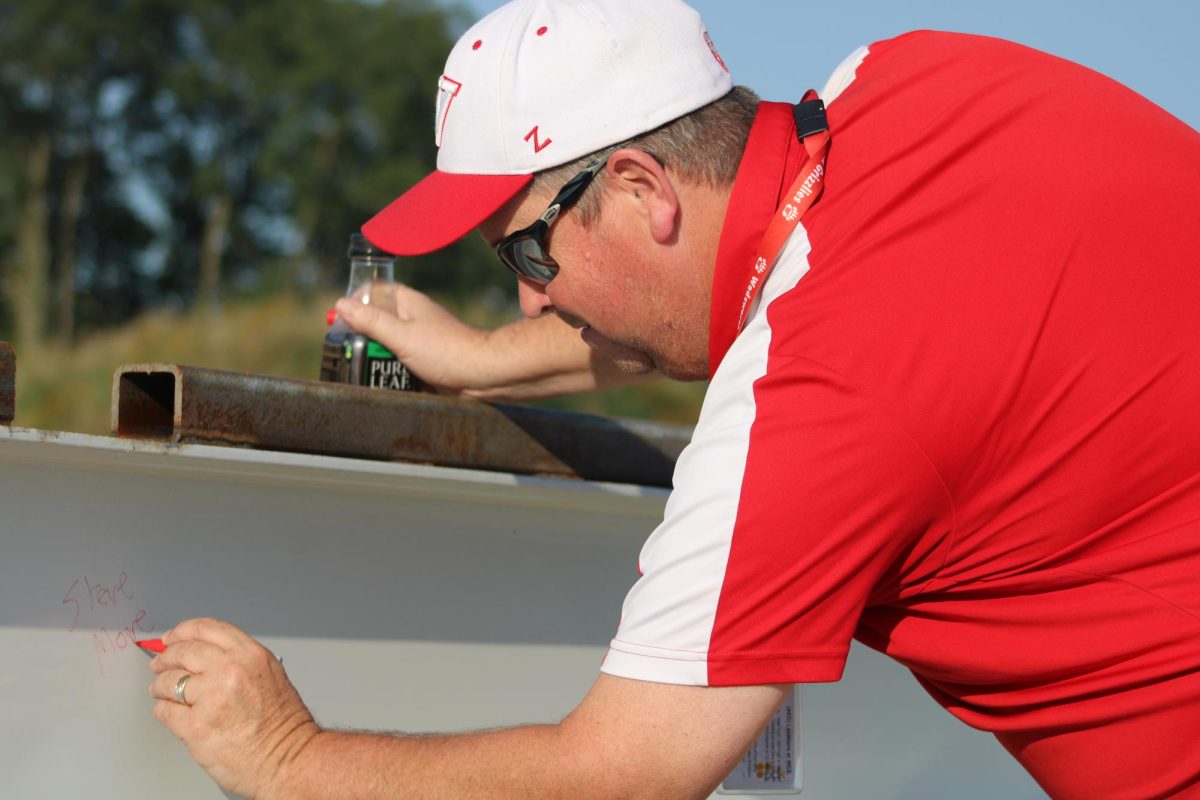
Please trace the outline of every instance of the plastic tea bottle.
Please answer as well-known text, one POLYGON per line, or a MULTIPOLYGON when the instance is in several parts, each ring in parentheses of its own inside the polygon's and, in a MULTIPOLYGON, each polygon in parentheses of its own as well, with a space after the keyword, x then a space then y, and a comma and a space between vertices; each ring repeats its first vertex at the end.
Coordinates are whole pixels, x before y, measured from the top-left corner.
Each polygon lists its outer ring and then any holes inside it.
MULTIPOLYGON (((419 389, 417 378, 385 346, 351 330, 341 319, 330 314, 330 327, 324 339, 320 375, 320 380, 387 389, 409 391, 419 389)), ((394 257, 375 247, 360 233, 350 235, 349 251, 350 273, 347 297, 355 301, 379 307, 394 314, 394 257)))

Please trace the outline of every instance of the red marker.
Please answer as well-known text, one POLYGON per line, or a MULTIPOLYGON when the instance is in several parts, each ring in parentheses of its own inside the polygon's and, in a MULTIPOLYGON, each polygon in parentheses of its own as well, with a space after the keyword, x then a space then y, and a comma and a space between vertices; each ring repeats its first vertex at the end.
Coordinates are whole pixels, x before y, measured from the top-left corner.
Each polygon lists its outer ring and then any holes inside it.
POLYGON ((146 651, 152 653, 163 653, 167 647, 162 640, 163 639, 152 639, 136 641, 134 643, 146 651))

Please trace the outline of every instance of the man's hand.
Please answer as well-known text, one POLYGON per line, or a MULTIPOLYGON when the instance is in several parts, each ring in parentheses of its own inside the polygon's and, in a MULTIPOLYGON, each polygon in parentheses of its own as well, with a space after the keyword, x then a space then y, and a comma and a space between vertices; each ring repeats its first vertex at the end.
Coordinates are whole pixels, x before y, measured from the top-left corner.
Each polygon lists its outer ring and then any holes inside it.
POLYGON ((457 393, 472 386, 479 379, 486 365, 481 363, 487 332, 466 324, 425 294, 400 284, 395 284, 395 314, 345 298, 337 302, 337 315, 355 330, 381 343, 389 349, 425 383, 447 392, 457 393))
POLYGON ((238 628, 214 619, 195 619, 181 623, 163 637, 167 650, 153 659, 150 666, 157 675, 149 691, 158 701, 155 707, 156 718, 186 745, 191 755, 224 790, 249 797, 270 797, 283 769, 320 730, 287 677, 279 660, 268 650, 238 628), (183 704, 176 696, 176 687, 183 676, 189 676, 183 690, 183 704))
POLYGON ((395 287, 395 314, 348 299, 337 301, 338 316, 352 328, 389 348, 424 383, 443 392, 500 401, 524 400, 610 388, 650 378, 654 374, 629 374, 585 344, 577 331, 553 315, 520 320, 495 330, 483 330, 466 324, 428 296, 399 283, 395 287))

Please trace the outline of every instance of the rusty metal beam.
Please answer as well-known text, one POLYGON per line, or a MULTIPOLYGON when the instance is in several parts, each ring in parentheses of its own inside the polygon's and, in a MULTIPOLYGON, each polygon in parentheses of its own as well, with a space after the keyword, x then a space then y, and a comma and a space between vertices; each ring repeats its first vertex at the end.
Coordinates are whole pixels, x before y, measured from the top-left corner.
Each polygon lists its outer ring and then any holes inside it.
POLYGON ((320 382, 252 375, 169 364, 122 365, 113 378, 112 429, 115 436, 181 443, 203 443, 503 471, 669 487, 676 458, 690 439, 691 427, 572 413, 421 393, 397 392, 320 382))
POLYGON ((6 342, 0 342, 0 424, 9 424, 13 421, 15 414, 15 395, 16 355, 10 344, 6 342))

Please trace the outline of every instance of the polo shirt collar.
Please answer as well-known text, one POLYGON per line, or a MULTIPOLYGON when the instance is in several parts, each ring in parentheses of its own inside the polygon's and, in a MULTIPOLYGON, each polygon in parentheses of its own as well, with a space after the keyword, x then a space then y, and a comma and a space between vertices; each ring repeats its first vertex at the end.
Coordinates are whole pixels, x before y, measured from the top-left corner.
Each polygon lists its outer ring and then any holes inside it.
POLYGON ((714 272, 710 315, 709 374, 711 378, 737 335, 737 318, 741 307, 744 291, 758 246, 786 190, 799 172, 805 162, 805 149, 797 138, 792 104, 760 101, 731 192, 718 245, 714 272))

